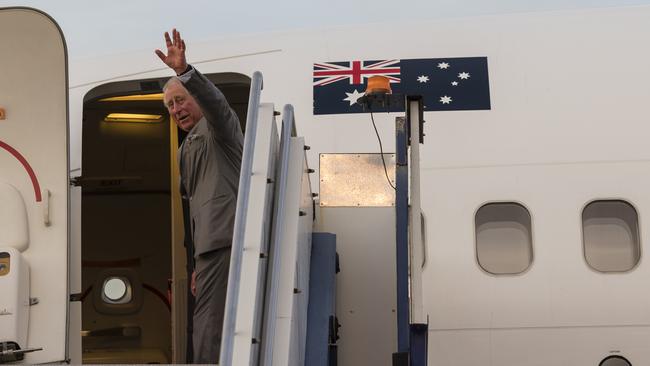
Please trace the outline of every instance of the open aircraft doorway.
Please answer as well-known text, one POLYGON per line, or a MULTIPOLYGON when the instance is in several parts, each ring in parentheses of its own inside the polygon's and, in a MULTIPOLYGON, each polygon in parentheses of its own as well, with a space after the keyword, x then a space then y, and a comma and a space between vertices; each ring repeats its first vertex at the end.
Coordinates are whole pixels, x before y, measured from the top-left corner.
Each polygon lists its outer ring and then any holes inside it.
MULTIPOLYGON (((184 135, 170 119, 162 101, 162 87, 167 79, 148 79, 105 84, 92 89, 84 98, 82 142, 82 176, 75 181, 82 189, 82 346, 84 363, 185 363, 192 359, 188 335, 191 331, 192 298, 188 293, 188 255, 183 226, 183 208, 178 185, 177 149, 184 135)), ((225 73, 207 75, 224 93, 241 120, 245 122, 250 79, 242 74, 225 73)))

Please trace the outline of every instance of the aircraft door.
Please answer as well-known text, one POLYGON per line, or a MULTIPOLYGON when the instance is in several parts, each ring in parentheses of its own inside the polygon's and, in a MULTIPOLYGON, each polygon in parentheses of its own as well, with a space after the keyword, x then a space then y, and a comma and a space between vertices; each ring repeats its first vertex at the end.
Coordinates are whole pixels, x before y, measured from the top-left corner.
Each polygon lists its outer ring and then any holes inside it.
POLYGON ((69 297, 68 262, 69 250, 68 117, 67 60, 65 42, 60 29, 50 17, 34 9, 20 8, 0 8, 0 184, 0 363, 19 360, 31 364, 66 361, 68 357, 67 340, 69 297))

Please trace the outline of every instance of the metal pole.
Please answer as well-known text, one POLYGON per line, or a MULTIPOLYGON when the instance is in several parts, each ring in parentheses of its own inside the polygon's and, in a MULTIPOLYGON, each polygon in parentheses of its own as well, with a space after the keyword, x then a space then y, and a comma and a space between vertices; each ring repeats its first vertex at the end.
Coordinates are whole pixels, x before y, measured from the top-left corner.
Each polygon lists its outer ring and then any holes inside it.
POLYGON ((398 117, 396 119, 396 259, 397 281, 397 320, 398 348, 397 353, 393 355, 393 365, 396 366, 408 365, 409 340, 409 299, 408 290, 409 286, 408 273, 408 164, 407 156, 408 140, 406 118, 398 117))
POLYGON ((423 100, 421 96, 406 96, 406 108, 410 138, 410 180, 409 184, 410 202, 410 238, 411 242, 410 253, 410 276, 411 296, 410 301, 411 317, 409 344, 409 366, 427 366, 428 322, 424 323, 424 318, 422 306, 422 283, 421 278, 424 255, 424 244, 422 238, 422 230, 420 196, 420 145, 423 141, 424 134, 422 130, 423 124, 423 100))

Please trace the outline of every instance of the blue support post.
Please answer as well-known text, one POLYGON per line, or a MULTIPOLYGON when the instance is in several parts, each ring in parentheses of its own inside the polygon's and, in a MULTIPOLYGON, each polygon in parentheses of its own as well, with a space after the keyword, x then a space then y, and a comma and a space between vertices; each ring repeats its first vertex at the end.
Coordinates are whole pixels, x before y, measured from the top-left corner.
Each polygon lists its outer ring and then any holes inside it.
POLYGON ((428 344, 428 324, 411 324, 410 327, 411 332, 410 345, 410 366, 427 366, 428 344))
POLYGON ((321 233, 313 232, 312 237, 311 267, 310 271, 308 317, 306 340, 305 366, 323 366, 336 365, 338 331, 335 320, 336 314, 336 271, 337 267, 336 236, 330 233, 321 233))

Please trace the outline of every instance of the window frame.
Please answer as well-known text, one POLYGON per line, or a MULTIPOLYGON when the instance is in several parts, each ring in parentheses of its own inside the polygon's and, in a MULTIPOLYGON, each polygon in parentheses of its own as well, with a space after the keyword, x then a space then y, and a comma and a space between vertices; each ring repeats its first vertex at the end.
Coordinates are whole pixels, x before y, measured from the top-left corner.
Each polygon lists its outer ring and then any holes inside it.
POLYGON ((619 355, 611 355, 609 356, 604 358, 599 364, 599 366, 601 366, 605 365, 606 362, 611 359, 616 359, 625 361, 628 365, 632 366, 632 364, 626 357, 619 355))
POLYGON ((481 203, 475 210, 472 219, 472 224, 474 232, 474 242, 475 262, 481 272, 494 277, 509 277, 522 276, 529 272, 535 263, 535 258, 534 221, 534 217, 528 206, 521 201, 515 200, 492 200, 481 203), (477 215, 482 208, 495 204, 512 204, 520 207, 524 209, 530 218, 529 234, 530 242, 530 259, 528 264, 525 269, 520 272, 514 273, 498 273, 492 272, 483 267, 479 259, 478 240, 478 227, 476 221, 477 215))
POLYGON ((635 271, 639 266, 643 258, 641 228, 641 221, 638 208, 629 199, 617 197, 615 198, 598 198, 587 201, 582 207, 579 214, 582 254, 583 260, 586 266, 592 271, 596 273, 605 275, 610 274, 626 274, 635 271), (603 271, 596 268, 589 263, 586 250, 584 216, 585 209, 592 204, 597 202, 621 202, 630 206, 634 211, 636 215, 636 231, 638 250, 638 257, 634 265, 627 270, 623 271, 603 271))

